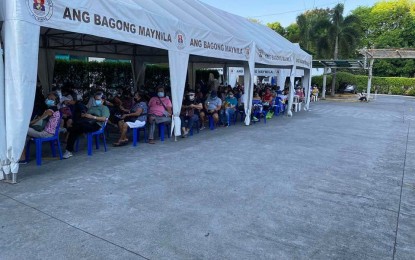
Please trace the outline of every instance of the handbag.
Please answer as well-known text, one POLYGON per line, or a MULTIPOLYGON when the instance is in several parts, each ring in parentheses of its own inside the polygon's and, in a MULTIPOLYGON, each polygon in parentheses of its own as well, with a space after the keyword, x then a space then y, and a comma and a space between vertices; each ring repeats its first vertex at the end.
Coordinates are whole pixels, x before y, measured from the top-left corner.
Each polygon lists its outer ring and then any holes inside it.
POLYGON ((171 116, 169 112, 168 112, 166 107, 162 101, 160 97, 157 96, 158 98, 165 110, 163 111, 163 115, 166 117, 170 117, 171 116))
POLYGON ((43 131, 45 127, 47 122, 49 121, 49 117, 38 121, 34 124, 29 127, 39 132, 43 131))

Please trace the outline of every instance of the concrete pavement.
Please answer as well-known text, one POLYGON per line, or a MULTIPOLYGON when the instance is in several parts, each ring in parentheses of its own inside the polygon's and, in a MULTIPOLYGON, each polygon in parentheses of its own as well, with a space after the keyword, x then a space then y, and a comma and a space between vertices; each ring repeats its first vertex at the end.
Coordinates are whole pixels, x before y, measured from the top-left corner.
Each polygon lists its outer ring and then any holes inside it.
POLYGON ((214 130, 204 130, 190 138, 150 145, 142 143, 137 147, 110 147, 108 152, 94 151, 93 156, 88 158, 84 149, 65 161, 45 160, 41 167, 36 167, 35 162, 22 166, 18 185, 0 184, 0 259, 413 259, 415 252, 415 109, 415 99, 383 96, 371 103, 319 102, 311 105, 311 111, 296 113, 293 118, 279 117, 247 127, 240 125, 214 130))

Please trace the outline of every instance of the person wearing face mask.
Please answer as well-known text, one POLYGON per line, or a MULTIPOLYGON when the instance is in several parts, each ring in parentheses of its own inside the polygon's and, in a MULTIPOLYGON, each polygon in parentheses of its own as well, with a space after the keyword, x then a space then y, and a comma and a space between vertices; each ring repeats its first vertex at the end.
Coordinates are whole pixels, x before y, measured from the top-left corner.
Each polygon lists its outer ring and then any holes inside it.
MULTIPOLYGON (((59 96, 55 93, 50 93, 47 97, 45 101, 44 101, 47 108, 41 116, 36 118, 30 122, 30 125, 28 130, 26 142, 31 138, 43 138, 52 137, 55 133, 56 129, 60 123, 61 119, 60 113, 56 105, 59 104, 59 96)), ((20 163, 27 163, 25 156, 26 154, 25 147, 20 158, 20 163)))
POLYGON ((215 124, 219 121, 219 117, 218 113, 221 109, 222 104, 222 100, 217 96, 217 92, 213 90, 208 97, 205 102, 205 110, 206 110, 208 115, 212 116, 215 124))
POLYGON ((165 93, 164 88, 160 86, 157 89, 157 96, 151 98, 148 104, 149 112, 148 110, 150 127, 149 136, 149 144, 153 144, 155 143, 154 139, 154 135, 155 129, 156 124, 171 122, 172 108, 172 104, 169 98, 165 97, 165 93))
POLYGON ((128 143, 127 134, 128 128, 140 128, 145 126, 147 118, 147 106, 146 102, 142 99, 142 95, 137 91, 134 95, 134 101, 135 103, 129 112, 129 113, 123 115, 121 119, 118 123, 118 128, 119 126, 121 136, 117 142, 112 145, 116 146, 120 146, 124 145, 128 143))
POLYGON ((187 136, 189 132, 193 127, 194 123, 198 121, 199 119, 199 113, 202 108, 203 110, 203 106, 202 103, 195 99, 195 93, 193 92, 188 92, 185 97, 182 104, 181 115, 182 136, 183 138, 187 137, 187 136))
POLYGON ((104 105, 105 98, 102 92, 98 92, 94 94, 94 99, 93 106, 90 107, 86 113, 81 113, 81 119, 73 123, 73 125, 67 129, 69 133, 67 144, 66 151, 63 156, 64 159, 67 159, 73 156, 74 146, 75 142, 79 136, 84 133, 94 132, 100 129, 103 125, 105 121, 109 118, 110 114, 108 107, 104 105))
POLYGON ((227 127, 230 125, 230 119, 234 117, 237 105, 238 105, 238 102, 236 98, 234 95, 233 91, 229 91, 226 98, 225 97, 224 108, 225 109, 221 110, 221 119, 224 126, 227 127))

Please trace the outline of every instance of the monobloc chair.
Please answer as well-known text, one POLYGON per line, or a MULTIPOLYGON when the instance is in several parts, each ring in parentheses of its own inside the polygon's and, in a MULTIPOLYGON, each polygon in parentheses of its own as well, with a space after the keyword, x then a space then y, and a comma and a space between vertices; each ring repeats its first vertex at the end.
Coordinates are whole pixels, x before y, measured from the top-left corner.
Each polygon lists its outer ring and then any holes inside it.
MULTIPOLYGON (((107 118, 106 120, 100 129, 94 132, 87 133, 87 144, 88 156, 91 156, 92 154, 92 150, 93 138, 95 135, 95 139, 96 149, 99 149, 100 141, 99 142, 100 136, 101 136, 103 140, 104 149, 105 153, 107 150, 106 141, 105 130, 108 120, 107 118)), ((76 149, 74 150, 78 151, 79 147, 79 137, 76 142, 76 149)))
POLYGON ((297 95, 295 95, 293 99, 293 104, 295 113, 296 112, 301 111, 301 106, 302 102, 300 102, 300 97, 297 95))
POLYGON ((139 140, 139 135, 141 130, 143 130, 144 134, 144 141, 147 142, 146 127, 146 125, 143 125, 145 126, 134 128, 132 128, 133 132, 133 146, 137 146, 137 144, 139 140))
MULTIPOLYGON (((163 142, 165 138, 165 131, 167 123, 165 122, 163 122, 158 124, 159 130, 160 141, 161 140, 163 142)), ((168 128, 167 135, 168 133, 168 138, 170 138, 170 131, 168 128)))
POLYGON ((198 134, 200 130, 198 129, 200 129, 199 124, 200 126, 200 119, 199 119, 195 121, 194 122, 193 126, 189 131, 189 135, 192 136, 193 136, 194 132, 194 130, 195 128, 198 134))
POLYGON ((275 97, 274 102, 274 106, 273 104, 274 109, 274 113, 277 117, 281 111, 282 113, 282 106, 281 97, 275 97))
POLYGON ((60 125, 60 121, 62 120, 59 120, 59 122, 55 130, 55 132, 54 136, 45 138, 31 138, 28 142, 26 148, 26 161, 29 161, 30 151, 30 144, 32 140, 35 143, 36 147, 36 162, 39 167, 42 163, 42 143, 45 142, 49 142, 51 147, 53 157, 56 157, 55 143, 57 145, 60 159, 61 160, 63 159, 62 154, 59 137, 60 125))

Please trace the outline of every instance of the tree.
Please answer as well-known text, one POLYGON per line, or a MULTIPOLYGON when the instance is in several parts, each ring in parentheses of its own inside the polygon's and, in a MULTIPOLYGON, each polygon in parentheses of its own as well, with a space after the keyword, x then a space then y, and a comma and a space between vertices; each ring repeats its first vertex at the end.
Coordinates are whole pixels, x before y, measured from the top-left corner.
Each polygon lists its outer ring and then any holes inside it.
MULTIPOLYGON (((359 17, 362 22, 363 34, 361 47, 374 48, 415 48, 415 5, 414 1, 408 0, 390 0, 376 3, 373 7, 360 7, 354 10, 353 14, 359 17)), ((413 60, 403 60, 390 59, 386 60, 376 60, 373 70, 376 75, 385 76, 394 76, 413 77, 415 73, 415 68, 412 66, 413 60)))
POLYGON ((317 45, 311 40, 315 37, 313 34, 313 29, 317 23, 318 23, 322 20, 329 20, 330 16, 330 9, 314 9, 305 12, 301 15, 297 16, 296 21, 299 28, 299 36, 300 40, 299 42, 301 47, 305 49, 311 53, 316 53, 317 45))
POLYGON ((267 26, 279 34, 283 36, 286 34, 286 30, 285 29, 279 22, 274 22, 272 23, 267 23, 267 26))
POLYGON ((248 20, 254 23, 261 24, 262 24, 262 21, 260 19, 252 18, 247 18, 248 20))
MULTIPOLYGON (((318 21, 313 28, 313 32, 318 32, 318 34, 314 34, 316 42, 317 54, 324 56, 331 52, 333 53, 333 59, 336 60, 340 57, 347 58, 354 56, 354 50, 357 46, 361 30, 360 27, 360 21, 358 17, 353 14, 343 18, 344 4, 338 4, 330 11, 330 19, 323 19, 318 21)), ((331 89, 331 95, 334 96, 336 84, 336 70, 332 69, 333 77, 331 89)))
POLYGON ((286 26, 286 30, 285 28, 286 34, 283 36, 285 37, 290 41, 295 43, 299 43, 300 41, 300 33, 298 24, 294 23, 293 23, 287 27, 286 26))

